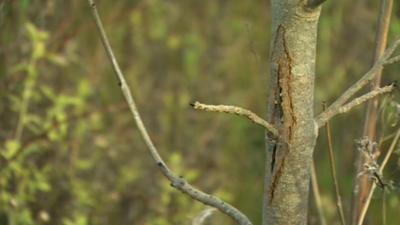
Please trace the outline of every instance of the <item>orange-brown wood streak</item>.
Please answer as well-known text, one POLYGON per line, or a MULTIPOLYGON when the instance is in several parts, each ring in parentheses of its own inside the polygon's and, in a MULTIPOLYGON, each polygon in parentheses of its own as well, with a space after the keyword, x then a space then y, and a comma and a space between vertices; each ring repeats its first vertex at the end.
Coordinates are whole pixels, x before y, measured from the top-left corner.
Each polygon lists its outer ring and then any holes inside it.
POLYGON ((296 118, 294 112, 292 99, 291 92, 292 65, 292 60, 290 54, 286 45, 285 34, 285 30, 283 26, 279 26, 277 33, 277 41, 281 43, 281 53, 277 59, 278 70, 277 71, 279 90, 279 111, 281 111, 281 119, 283 119, 283 129, 282 129, 285 143, 281 143, 280 147, 276 146, 272 155, 273 158, 271 167, 272 173, 272 177, 270 189, 269 194, 269 201, 271 202, 273 199, 275 190, 278 184, 284 168, 285 164, 286 158, 289 152, 291 140, 293 136, 293 129, 296 124, 296 118))

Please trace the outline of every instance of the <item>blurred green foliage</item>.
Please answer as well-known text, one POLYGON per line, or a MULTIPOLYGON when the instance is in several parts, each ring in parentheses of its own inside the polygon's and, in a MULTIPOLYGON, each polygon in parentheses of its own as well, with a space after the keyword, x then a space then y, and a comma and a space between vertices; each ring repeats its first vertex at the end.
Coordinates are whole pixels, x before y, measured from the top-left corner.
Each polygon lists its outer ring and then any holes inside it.
MULTIPOLYGON (((86 1, 18 0, 5 0, 0 2, 0 130, 0 225, 23 225, 51 224, 56 225, 149 224, 153 225, 176 224, 190 224, 206 207, 173 189, 158 171, 140 138, 101 45, 86 1)), ((269 1, 156 0, 98 1, 98 6, 115 51, 149 130, 163 156, 174 170, 205 191, 219 196, 245 212, 256 225, 261 221, 264 161, 264 131, 243 119, 232 116, 195 112, 188 105, 194 100, 243 106, 261 115, 265 114, 266 96, 268 84, 268 59, 270 27, 269 1)), ((340 0, 327 2, 322 12, 318 48, 315 111, 320 113, 322 100, 330 102, 366 71, 371 63, 378 2, 340 0)), ((360 107, 350 114, 339 116, 332 121, 336 154, 346 213, 350 211, 352 157, 355 150, 354 142, 362 133, 364 109, 360 107)), ((338 224, 326 150, 325 134, 322 130, 315 153, 324 209, 331 224, 338 224)), ((385 97, 382 109, 381 134, 390 142, 391 134, 398 126, 398 104, 394 97, 385 97)), ((398 192, 388 194, 387 211, 390 224, 394 224, 400 205, 398 192)), ((381 220, 381 197, 378 191, 370 213, 371 224, 379 224, 381 220)), ((400 5, 396 3, 391 26, 390 40, 400 33, 400 5)), ((388 178, 399 181, 398 154, 386 171, 388 178)), ((398 64, 385 68, 384 83, 395 81, 398 64)), ((230 219, 216 212, 207 224, 233 224, 230 219)), ((315 210, 311 201, 310 224, 318 224, 315 210)))

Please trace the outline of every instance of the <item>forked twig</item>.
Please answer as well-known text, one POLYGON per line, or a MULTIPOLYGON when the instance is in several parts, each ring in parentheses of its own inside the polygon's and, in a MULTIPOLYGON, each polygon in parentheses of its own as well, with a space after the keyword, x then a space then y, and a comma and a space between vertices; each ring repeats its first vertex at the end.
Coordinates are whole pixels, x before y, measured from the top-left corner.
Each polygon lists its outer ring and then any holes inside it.
POLYGON ((397 61, 397 56, 391 58, 391 57, 396 49, 400 44, 400 39, 398 39, 388 48, 387 48, 385 52, 380 59, 376 61, 370 70, 360 79, 349 88, 333 103, 324 111, 316 117, 316 121, 319 127, 321 127, 331 118, 339 113, 339 108, 343 106, 349 99, 353 97, 355 93, 356 93, 375 77, 383 67, 383 66, 397 61))
POLYGON ((113 69, 117 76, 119 85, 136 123, 140 133, 152 157, 159 167, 164 176, 170 180, 172 186, 196 200, 210 206, 212 206, 218 209, 222 212, 235 220, 239 225, 253 225, 244 214, 234 207, 218 198, 214 196, 205 193, 195 188, 182 178, 174 174, 172 170, 170 170, 161 157, 157 149, 153 143, 141 118, 127 83, 114 55, 104 29, 95 4, 93 0, 88 0, 94 18, 98 29, 100 33, 101 40, 107 53, 108 58, 110 59, 113 69))
POLYGON ((396 85, 392 84, 387 86, 375 89, 361 96, 356 98, 349 102, 338 107, 330 109, 329 111, 329 108, 319 115, 316 119, 318 126, 319 127, 323 126, 322 122, 326 122, 328 121, 333 117, 339 114, 345 113, 349 111, 355 107, 364 103, 378 96, 378 95, 385 94, 391 92, 394 88, 395 86, 396 85))
POLYGON ((342 106, 337 110, 336 114, 338 114, 345 113, 349 111, 353 108, 361 104, 365 103, 365 102, 378 96, 379 95, 388 93, 392 91, 393 91, 394 87, 395 87, 394 84, 393 84, 380 88, 375 89, 361 96, 342 106))

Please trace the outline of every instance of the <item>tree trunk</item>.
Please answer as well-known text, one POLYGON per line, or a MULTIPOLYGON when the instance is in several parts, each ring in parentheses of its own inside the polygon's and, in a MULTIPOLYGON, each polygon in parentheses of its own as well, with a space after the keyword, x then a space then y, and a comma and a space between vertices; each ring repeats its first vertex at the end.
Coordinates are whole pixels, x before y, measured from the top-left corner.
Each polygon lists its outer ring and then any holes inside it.
POLYGON ((315 8, 306 6, 305 0, 272 0, 272 21, 271 68, 267 119, 279 130, 281 140, 275 141, 267 135, 267 150, 263 218, 263 225, 303 225, 307 224, 310 175, 313 151, 318 131, 318 127, 314 121, 313 107, 314 103, 314 80, 317 37, 317 29, 320 7, 315 8))

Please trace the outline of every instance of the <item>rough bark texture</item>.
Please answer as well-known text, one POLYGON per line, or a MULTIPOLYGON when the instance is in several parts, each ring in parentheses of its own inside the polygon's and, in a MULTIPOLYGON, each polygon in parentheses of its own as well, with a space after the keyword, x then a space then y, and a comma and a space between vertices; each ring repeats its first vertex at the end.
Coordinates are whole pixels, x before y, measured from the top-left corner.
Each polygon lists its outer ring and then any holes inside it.
POLYGON ((308 198, 309 194, 310 172, 312 160, 312 155, 317 135, 318 128, 313 118, 314 73, 317 37, 317 30, 320 8, 307 8, 304 0, 272 0, 272 32, 273 36, 271 46, 271 75, 269 93, 268 119, 278 130, 282 138, 278 141, 272 141, 273 137, 267 137, 267 155, 263 217, 263 225, 303 225, 307 224, 308 198))

